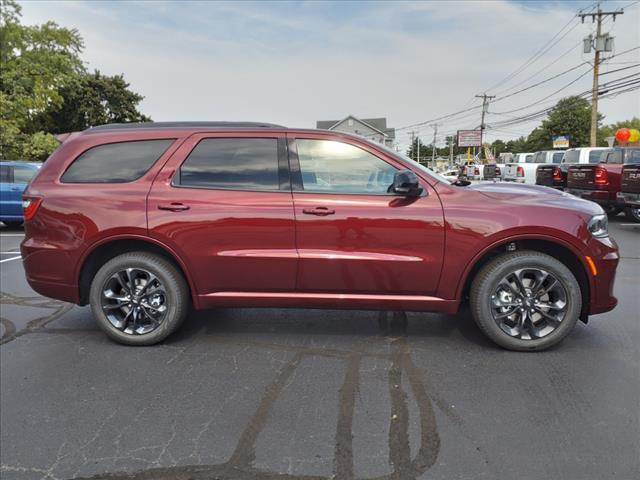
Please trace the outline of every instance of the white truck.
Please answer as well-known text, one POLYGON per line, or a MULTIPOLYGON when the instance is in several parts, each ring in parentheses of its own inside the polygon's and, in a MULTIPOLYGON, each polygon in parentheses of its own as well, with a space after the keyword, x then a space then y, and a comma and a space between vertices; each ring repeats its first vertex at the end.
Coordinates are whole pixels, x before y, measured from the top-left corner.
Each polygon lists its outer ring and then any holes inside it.
POLYGON ((525 162, 512 163, 506 164, 503 180, 529 184, 536 184, 536 171, 539 165, 555 163, 555 164, 561 163, 565 150, 546 150, 544 151, 539 151, 534 154, 525 154, 525 162))

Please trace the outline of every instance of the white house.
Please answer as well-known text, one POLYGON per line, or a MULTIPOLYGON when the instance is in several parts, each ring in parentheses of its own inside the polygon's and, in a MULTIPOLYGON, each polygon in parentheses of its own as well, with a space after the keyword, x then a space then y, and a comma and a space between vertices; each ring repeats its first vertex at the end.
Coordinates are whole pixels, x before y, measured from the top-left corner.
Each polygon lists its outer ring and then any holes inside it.
POLYGON ((395 129, 391 128, 387 128, 387 123, 386 118, 380 118, 360 119, 352 115, 350 115, 341 120, 317 121, 316 128, 327 130, 331 130, 348 133, 356 134, 379 143, 382 143, 391 148, 395 141, 395 129))

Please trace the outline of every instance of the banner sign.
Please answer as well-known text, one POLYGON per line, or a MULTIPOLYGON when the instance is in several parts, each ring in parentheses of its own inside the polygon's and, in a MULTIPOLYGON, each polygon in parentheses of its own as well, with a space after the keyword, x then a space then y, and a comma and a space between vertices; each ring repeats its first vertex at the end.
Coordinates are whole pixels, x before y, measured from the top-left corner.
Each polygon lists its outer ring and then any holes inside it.
POLYGON ((565 149, 569 148, 570 144, 570 140, 571 136, 569 135, 558 135, 552 137, 553 143, 553 148, 556 149, 565 149))
POLYGON ((481 130, 457 130, 457 143, 458 147, 477 147, 481 146, 481 130))

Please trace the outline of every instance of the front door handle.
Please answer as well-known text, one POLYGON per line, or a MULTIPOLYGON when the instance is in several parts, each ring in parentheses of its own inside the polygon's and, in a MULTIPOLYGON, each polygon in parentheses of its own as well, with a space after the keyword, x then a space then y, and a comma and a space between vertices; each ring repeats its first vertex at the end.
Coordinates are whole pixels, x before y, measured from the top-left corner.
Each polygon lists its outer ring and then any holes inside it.
POLYGON ((325 216, 335 214, 335 210, 327 208, 328 207, 314 207, 316 208, 303 209, 303 213, 306 214, 320 216, 325 216))
POLYGON ((160 204, 156 207, 160 210, 164 210, 178 212, 182 211, 189 210, 190 206, 177 202, 172 202, 174 203, 166 204, 160 204))

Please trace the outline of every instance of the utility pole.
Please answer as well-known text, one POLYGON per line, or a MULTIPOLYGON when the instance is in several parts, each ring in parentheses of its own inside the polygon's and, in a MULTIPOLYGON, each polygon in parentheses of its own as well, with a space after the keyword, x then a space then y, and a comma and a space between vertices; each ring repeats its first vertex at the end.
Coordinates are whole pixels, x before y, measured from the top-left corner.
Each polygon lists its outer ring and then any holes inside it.
POLYGON ((480 149, 482 149, 482 145, 484 141, 484 132, 486 127, 485 122, 485 116, 488 110, 489 101, 496 97, 495 96, 491 96, 486 94, 481 95, 477 95, 474 97, 483 99, 483 104, 480 129, 481 131, 481 142, 480 149))
POLYGON ((453 166, 453 138, 455 137, 451 136, 450 138, 449 145, 449 168, 452 168, 453 166))
POLYGON ((584 53, 590 53, 592 45, 594 49, 593 78, 592 89, 590 143, 591 148, 597 146, 598 96, 598 91, 599 85, 598 81, 600 58, 600 52, 605 52, 612 51, 613 47, 613 38, 606 34, 602 34, 601 30, 603 18, 612 14, 614 22, 617 15, 621 15, 625 12, 621 9, 607 12, 600 9, 600 2, 598 2, 597 11, 592 13, 579 13, 578 15, 584 24, 585 17, 591 17, 592 23, 597 22, 595 42, 591 35, 584 39, 584 53))
MULTIPOLYGON (((414 148, 415 136, 416 131, 412 131, 410 132, 411 138, 411 146, 412 150, 414 148)), ((415 150, 414 152, 414 158, 415 156, 415 150)))
POLYGON ((432 147, 432 159, 431 168, 435 167, 434 166, 435 159, 436 145, 436 141, 438 128, 438 124, 433 124, 432 126, 434 129, 434 133, 432 147))

